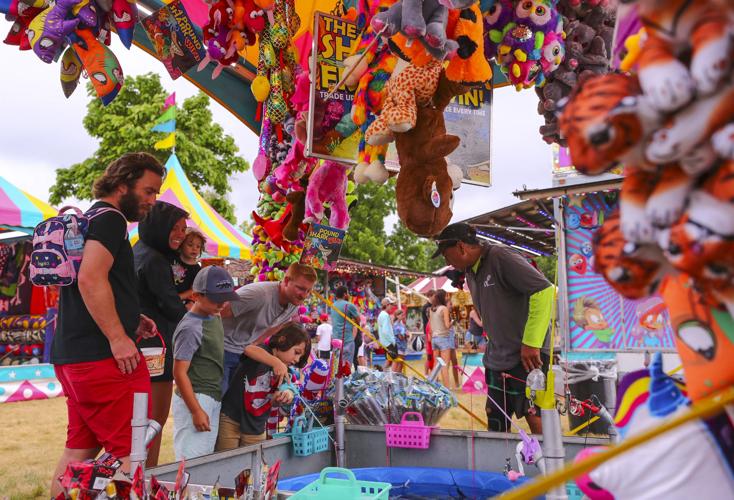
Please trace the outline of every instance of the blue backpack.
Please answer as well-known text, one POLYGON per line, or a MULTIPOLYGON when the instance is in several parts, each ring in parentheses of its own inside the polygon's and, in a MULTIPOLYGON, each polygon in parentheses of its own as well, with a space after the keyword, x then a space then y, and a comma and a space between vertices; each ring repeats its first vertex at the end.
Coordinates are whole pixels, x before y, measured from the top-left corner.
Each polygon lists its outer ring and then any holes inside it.
POLYGON ((91 210, 84 214, 78 208, 66 206, 59 210, 59 215, 45 220, 35 227, 32 242, 32 251, 30 261, 30 279, 33 284, 39 286, 67 286, 76 283, 90 221, 101 214, 109 212, 117 212, 124 218, 123 214, 118 210, 110 207, 102 207, 91 210), (73 213, 63 213, 73 209, 73 213))

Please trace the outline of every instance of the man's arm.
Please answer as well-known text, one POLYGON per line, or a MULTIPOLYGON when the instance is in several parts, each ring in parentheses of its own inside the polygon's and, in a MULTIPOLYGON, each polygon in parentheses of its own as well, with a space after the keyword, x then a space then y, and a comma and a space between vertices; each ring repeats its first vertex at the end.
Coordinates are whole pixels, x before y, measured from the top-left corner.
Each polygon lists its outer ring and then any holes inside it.
POLYGON ((108 277, 109 273, 114 261, 113 256, 102 243, 95 240, 89 240, 85 243, 82 261, 78 276, 78 285, 80 293, 85 305, 91 316, 109 342, 113 356, 122 372, 128 374, 135 370, 139 361, 139 353, 134 343, 126 334, 116 310, 113 292, 108 277))
POLYGON ((211 430, 210 425, 209 416, 201 407, 196 397, 190 380, 188 376, 188 370, 190 365, 190 361, 174 359, 173 374, 176 386, 180 394, 191 414, 193 423, 197 431, 202 432, 211 430))
POLYGON ((275 356, 269 353, 264 349, 256 345, 249 345, 245 347, 244 352, 245 356, 257 362, 271 367, 277 379, 277 383, 279 386, 288 375, 288 368, 282 361, 275 356))
POLYGON ((553 302, 555 295, 554 287, 552 285, 530 296, 528 317, 526 322, 522 340, 521 356, 521 360, 527 371, 542 367, 542 361, 540 357, 540 349, 544 344, 551 318, 553 302))

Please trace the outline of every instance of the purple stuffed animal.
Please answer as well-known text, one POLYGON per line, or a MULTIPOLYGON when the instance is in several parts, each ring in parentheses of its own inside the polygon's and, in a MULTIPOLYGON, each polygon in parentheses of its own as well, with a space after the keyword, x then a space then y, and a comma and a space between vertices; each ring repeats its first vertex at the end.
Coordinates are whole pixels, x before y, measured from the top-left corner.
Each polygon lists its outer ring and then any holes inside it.
POLYGON ((331 212, 329 220, 329 225, 336 228, 344 229, 348 227, 350 219, 346 202, 347 178, 349 166, 331 160, 327 160, 311 174, 306 192, 305 213, 304 223, 320 223, 324 213, 324 202, 331 202, 331 212))
POLYGON ((68 20, 66 19, 72 7, 77 4, 80 0, 58 0, 56 4, 46 9, 31 21, 27 32, 28 38, 35 54, 44 62, 51 63, 59 55, 68 35, 75 30, 81 20, 77 18, 68 20))

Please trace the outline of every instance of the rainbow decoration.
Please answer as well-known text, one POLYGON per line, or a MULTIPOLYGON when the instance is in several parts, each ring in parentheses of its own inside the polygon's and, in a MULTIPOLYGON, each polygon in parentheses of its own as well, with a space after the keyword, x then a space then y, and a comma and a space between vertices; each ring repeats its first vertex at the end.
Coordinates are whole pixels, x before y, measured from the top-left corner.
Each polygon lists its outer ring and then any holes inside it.
MULTIPOLYGON (((172 153, 166 164, 167 173, 158 199, 175 205, 187 211, 191 215, 187 222, 188 226, 198 229, 207 237, 205 252, 212 256, 225 258, 250 259, 250 248, 248 242, 251 238, 229 223, 210 206, 196 190, 187 177, 176 155, 172 153)), ((134 245, 139 239, 137 223, 131 223, 128 227, 130 242, 134 245)))
POLYGON ((55 398, 63 395, 63 391, 60 383, 56 378, 53 366, 49 364, 28 365, 0 367, 0 403, 6 403, 55 398))
POLYGON ((58 214, 58 211, 46 203, 18 188, 0 176, 0 226, 10 228, 33 228, 42 221, 58 214))

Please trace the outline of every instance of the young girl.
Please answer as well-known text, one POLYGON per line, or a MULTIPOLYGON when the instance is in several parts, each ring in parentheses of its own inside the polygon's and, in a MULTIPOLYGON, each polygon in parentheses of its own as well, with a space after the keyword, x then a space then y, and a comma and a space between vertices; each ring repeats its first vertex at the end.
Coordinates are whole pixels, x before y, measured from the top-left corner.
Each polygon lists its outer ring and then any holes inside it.
POLYGON ((189 307, 192 302, 191 298, 193 282, 201 267, 198 261, 203 251, 206 241, 205 236, 199 231, 193 228, 187 228, 185 237, 171 263, 176 289, 183 302, 189 307))
POLYGON ((290 404, 295 396, 295 390, 290 383, 289 366, 305 367, 310 354, 310 339, 306 331, 296 322, 287 322, 271 337, 267 344, 247 346, 231 379, 230 384, 222 400, 218 436, 215 451, 220 451, 255 444, 266 439, 265 430, 271 407, 290 404))

